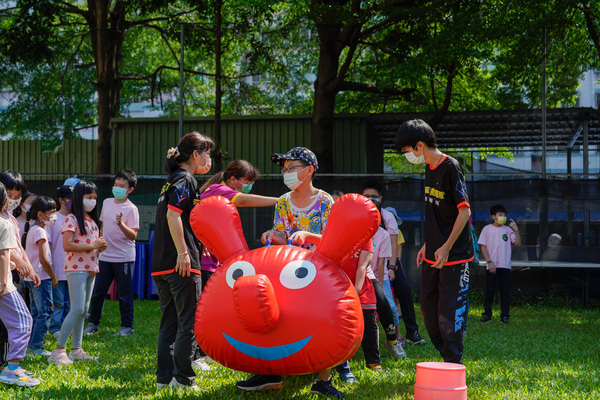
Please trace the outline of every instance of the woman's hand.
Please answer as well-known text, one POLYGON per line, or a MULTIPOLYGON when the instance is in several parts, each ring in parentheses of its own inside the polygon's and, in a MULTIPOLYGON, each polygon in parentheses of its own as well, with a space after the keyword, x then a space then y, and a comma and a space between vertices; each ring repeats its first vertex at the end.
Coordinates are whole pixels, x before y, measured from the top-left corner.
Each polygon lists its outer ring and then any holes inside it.
POLYGON ((182 277, 189 277, 191 273, 191 262, 189 254, 187 252, 183 252, 185 253, 178 254, 176 267, 175 268, 175 272, 179 273, 182 277))

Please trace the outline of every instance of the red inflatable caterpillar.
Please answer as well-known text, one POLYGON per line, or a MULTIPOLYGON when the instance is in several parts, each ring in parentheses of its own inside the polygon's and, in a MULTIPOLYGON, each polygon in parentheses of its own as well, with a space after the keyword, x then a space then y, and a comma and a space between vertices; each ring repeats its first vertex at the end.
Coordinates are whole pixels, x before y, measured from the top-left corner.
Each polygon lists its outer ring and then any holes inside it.
POLYGON ((210 357, 229 368, 254 373, 284 375, 312 373, 334 366, 350 358, 359 347, 363 334, 363 317, 356 290, 339 266, 372 237, 380 222, 379 213, 371 201, 361 195, 351 194, 342 196, 333 206, 321 243, 314 251, 292 246, 269 246, 250 251, 244 238, 240 219, 234 204, 221 196, 211 197, 201 201, 191 212, 191 225, 194 233, 222 263, 207 284, 197 307, 195 327, 195 335, 201 347, 210 357))

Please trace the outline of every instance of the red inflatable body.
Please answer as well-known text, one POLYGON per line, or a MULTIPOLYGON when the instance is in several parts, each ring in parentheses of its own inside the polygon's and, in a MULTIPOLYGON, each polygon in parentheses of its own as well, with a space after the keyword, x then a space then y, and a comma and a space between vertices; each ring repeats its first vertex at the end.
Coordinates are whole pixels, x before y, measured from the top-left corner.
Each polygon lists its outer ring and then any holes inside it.
POLYGON ((363 245, 376 231, 380 221, 379 213, 371 201, 361 195, 344 195, 334 204, 321 243, 314 251, 292 246, 270 246, 249 251, 243 235, 240 218, 234 204, 221 196, 211 197, 201 201, 191 213, 191 225, 194 233, 223 264, 211 277, 199 301, 196 314, 195 335, 201 347, 211 358, 230 368, 253 373, 283 375, 312 373, 332 367, 350 358, 360 346, 364 329, 362 311, 355 288, 339 266, 363 245))

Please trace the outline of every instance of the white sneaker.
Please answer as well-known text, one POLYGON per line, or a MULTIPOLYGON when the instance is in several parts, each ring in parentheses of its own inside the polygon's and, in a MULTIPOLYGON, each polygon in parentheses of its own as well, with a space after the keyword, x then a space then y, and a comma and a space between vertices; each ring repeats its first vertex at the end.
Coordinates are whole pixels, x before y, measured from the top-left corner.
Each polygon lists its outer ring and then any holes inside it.
POLYGON ((160 389, 164 389, 169 388, 175 379, 174 377, 169 383, 156 383, 156 388, 160 390, 160 389))
POLYGON ((72 364, 73 362, 67 355, 66 351, 63 349, 59 350, 55 349, 48 358, 48 361, 53 363, 59 366, 64 365, 72 364))
POLYGON ((199 391, 200 389, 198 385, 194 382, 190 385, 184 385, 180 383, 179 383, 174 377, 169 385, 169 387, 175 389, 179 389, 195 391, 199 391))
POLYGON ((97 361, 99 357, 94 357, 89 355, 81 348, 74 351, 73 350, 69 352, 68 358, 73 361, 84 361, 82 360, 97 361))
POLYGON ((198 369, 202 371, 208 371, 212 370, 213 367, 209 366, 206 359, 208 358, 209 360, 214 362, 213 360, 208 357, 202 357, 200 358, 192 361, 192 365, 193 369, 198 369))
POLYGON ((404 350, 398 341, 394 344, 391 344, 387 339, 384 343, 384 345, 392 354, 394 358, 407 358, 407 356, 404 350))

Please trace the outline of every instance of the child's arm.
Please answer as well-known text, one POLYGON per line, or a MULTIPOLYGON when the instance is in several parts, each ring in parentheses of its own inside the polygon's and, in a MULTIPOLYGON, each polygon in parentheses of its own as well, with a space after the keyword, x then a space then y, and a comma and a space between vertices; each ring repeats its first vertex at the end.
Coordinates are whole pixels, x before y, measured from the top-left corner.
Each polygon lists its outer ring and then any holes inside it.
POLYGON ((306 242, 316 245, 320 244, 322 238, 322 234, 317 234, 306 231, 298 231, 293 233, 290 237, 292 244, 297 245, 302 245, 306 242))
POLYGON ((90 244, 86 243, 74 243, 74 231, 63 231, 63 247, 66 252, 81 252, 90 251, 103 248, 106 248, 106 241, 101 237, 100 237, 90 244))
POLYGON ((126 237, 130 240, 136 240, 138 231, 138 229, 129 228, 122 220, 122 215, 124 215, 120 212, 116 214, 116 222, 119 227, 126 237))
POLYGON ((372 258, 374 253, 365 250, 361 250, 358 263, 356 276, 355 281, 355 287, 357 294, 361 291, 365 281, 367 268, 371 263, 372 258))
POLYGON ((450 250, 459 236, 468 221, 471 214, 471 209, 467 206, 461 206, 458 211, 458 215, 453 225, 453 228, 447 240, 440 248, 435 251, 435 262, 431 267, 438 268, 442 268, 448 260, 450 250))
POLYGON ((483 256, 486 262, 487 266, 488 269, 491 274, 495 274, 496 270, 496 268, 490 258, 485 245, 481 244, 479 244, 481 253, 483 256))
POLYGON ((36 242, 38 249, 40 263, 43 269, 51 278, 53 287, 55 288, 58 283, 57 277, 53 270, 53 269, 47 256, 47 251, 46 247, 48 244, 45 239, 41 239, 36 242))
POLYGON ((0 294, 2 294, 8 284, 7 279, 12 279, 12 275, 6 270, 10 270, 10 249, 1 249, 0 252, 0 294))
POLYGON ((241 193, 234 199, 234 203, 236 207, 258 207, 271 206, 276 204, 278 199, 274 197, 264 196, 252 194, 245 194, 241 193))
POLYGON ((514 244, 516 247, 520 247, 521 245, 521 238, 519 230, 517 225, 513 219, 510 219, 509 226, 515 233, 515 240, 514 244))
POLYGON ((385 262, 385 258, 383 257, 379 257, 377 262, 378 274, 378 283, 381 288, 383 288, 384 276, 385 262))
POLYGON ((261 235, 261 242, 265 245, 267 244, 267 240, 270 240, 272 244, 277 245, 284 245, 288 243, 282 234, 274 230, 268 230, 261 235))

